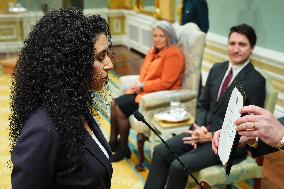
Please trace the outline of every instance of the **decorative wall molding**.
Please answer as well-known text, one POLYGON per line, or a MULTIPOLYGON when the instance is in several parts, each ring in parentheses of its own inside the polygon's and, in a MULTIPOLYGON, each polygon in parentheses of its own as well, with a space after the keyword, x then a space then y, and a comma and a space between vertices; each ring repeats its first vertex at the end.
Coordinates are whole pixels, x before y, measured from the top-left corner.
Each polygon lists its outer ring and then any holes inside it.
MULTIPOLYGON (((145 54, 151 45, 151 30, 157 19, 153 17, 136 13, 135 11, 123 9, 112 9, 102 8, 100 9, 90 9, 84 10, 84 14, 87 15, 99 14, 107 20, 109 21, 116 20, 115 22, 119 22, 120 26, 116 28, 116 32, 112 34, 112 41, 113 45, 123 45, 145 54), (121 23, 122 19, 124 23, 121 23), (121 29, 121 31, 117 30, 121 29)), ((272 83, 279 93, 275 113, 276 116, 283 116, 284 114, 284 53, 271 50, 260 47, 256 47, 252 56, 252 61, 255 66, 266 71, 268 75, 272 78, 272 83)), ((212 33, 208 33, 206 40, 206 47, 204 52, 202 69, 203 81, 206 80, 209 70, 214 63, 223 61, 228 59, 226 47, 227 45, 227 37, 222 36, 212 33)), ((32 27, 43 14, 40 12, 26 12, 26 13, 15 15, 16 18, 22 18, 22 25, 23 37, 25 38, 31 30, 32 27)), ((0 42, 0 52, 14 52, 19 50, 22 45, 22 41, 12 42, 0 42)), ((0 15, 0 20, 4 17, 0 15)), ((14 15, 10 15, 12 18, 14 15)))
MULTIPOLYGON (((23 41, 27 36, 30 33, 31 29, 38 19, 42 17, 43 13, 39 11, 35 11, 33 12, 29 12, 17 14, 14 14, 0 15, 0 23, 1 21, 10 20, 14 20, 15 27, 19 30, 18 32, 21 36, 20 38, 16 38, 16 40, 10 40, 0 41, 0 53, 12 52, 16 52, 19 51, 23 44, 23 41)), ((1 27, 6 27, 4 26, 6 25, 1 23, 1 27)))

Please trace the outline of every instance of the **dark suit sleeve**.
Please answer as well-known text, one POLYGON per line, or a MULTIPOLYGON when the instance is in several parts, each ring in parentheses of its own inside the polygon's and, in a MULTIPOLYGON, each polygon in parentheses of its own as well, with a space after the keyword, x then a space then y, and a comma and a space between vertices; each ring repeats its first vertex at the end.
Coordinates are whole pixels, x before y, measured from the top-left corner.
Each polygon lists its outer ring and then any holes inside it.
POLYGON ((210 90, 211 86, 212 76, 214 72, 213 70, 214 70, 215 65, 213 65, 213 66, 210 70, 208 76, 205 86, 199 98, 197 103, 197 107, 196 114, 195 123, 200 126, 206 124, 207 113, 208 113, 210 106, 210 98, 211 100, 210 94, 210 90))
POLYGON ((52 188, 53 179, 55 174, 56 162, 57 154, 59 143, 59 138, 57 133, 48 123, 39 123, 36 121, 30 121, 25 125, 23 129, 20 137, 12 153, 13 170, 12 171, 12 189, 48 189, 52 188))
MULTIPOLYGON (((263 156, 264 155, 278 151, 278 149, 270 146, 261 141, 260 140, 257 146, 257 148, 252 148, 251 146, 251 152, 253 157, 263 156)), ((281 123, 283 127, 284 125, 284 116, 278 119, 281 123)))
POLYGON ((206 33, 208 32, 209 26, 208 9, 207 3, 206 0, 198 0, 198 3, 196 3, 196 10, 199 22, 200 30, 206 33))
POLYGON ((284 126, 284 116, 279 118, 278 119, 283 126, 284 126))
POLYGON ((265 96, 266 92, 265 91, 266 82, 264 78, 262 76, 258 75, 258 77, 254 79, 251 78, 251 81, 249 82, 249 86, 247 86, 248 95, 249 97, 248 101, 248 105, 254 105, 262 107, 264 106, 265 96))
POLYGON ((253 157, 257 157, 265 155, 271 153, 278 151, 278 149, 276 148, 274 148, 268 145, 261 141, 259 141, 257 147, 257 148, 250 147, 250 150, 253 157))

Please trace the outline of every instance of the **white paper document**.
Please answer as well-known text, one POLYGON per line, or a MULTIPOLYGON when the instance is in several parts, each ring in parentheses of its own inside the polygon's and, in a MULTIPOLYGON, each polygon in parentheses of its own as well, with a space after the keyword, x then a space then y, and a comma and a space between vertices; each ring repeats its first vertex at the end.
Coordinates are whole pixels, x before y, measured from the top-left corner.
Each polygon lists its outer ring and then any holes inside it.
POLYGON ((227 108, 224 120, 222 127, 222 129, 219 140, 218 154, 223 165, 226 165, 230 157, 232 149, 236 134, 234 123, 236 119, 240 117, 241 115, 239 112, 243 105, 244 100, 242 95, 236 87, 235 87, 232 92, 227 108))

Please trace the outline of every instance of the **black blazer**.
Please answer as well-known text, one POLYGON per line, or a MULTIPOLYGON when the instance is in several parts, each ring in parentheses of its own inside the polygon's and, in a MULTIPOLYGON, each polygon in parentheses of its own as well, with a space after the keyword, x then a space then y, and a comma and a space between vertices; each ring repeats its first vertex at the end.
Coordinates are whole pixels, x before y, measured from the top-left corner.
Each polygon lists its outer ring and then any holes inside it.
POLYGON ((206 34, 209 28, 208 9, 207 3, 206 0, 183 0, 182 9, 182 17, 181 24, 183 25, 190 22, 196 23, 202 32, 203 30, 206 34))
MULTIPOLYGON (((84 137, 86 142, 81 146, 84 146, 84 153, 82 157, 84 160, 82 165, 73 165, 70 167, 63 166, 64 158, 60 156, 60 136, 53 120, 44 108, 40 108, 33 113, 24 124, 20 137, 12 153, 12 161, 13 165, 12 176, 12 189, 65 189, 90 188, 94 189, 98 188, 103 189, 109 189, 111 184, 112 168, 110 161, 104 154, 96 143, 86 130, 84 137)), ((103 135, 97 124, 90 114, 86 115, 86 119, 98 139, 105 148, 111 157, 111 151, 106 140, 103 135)))
MULTIPOLYGON (((245 92, 246 92, 248 98, 249 104, 258 106, 263 107, 265 98, 265 79, 260 73, 256 71, 251 63, 245 66, 234 79, 229 87, 222 97, 217 102, 218 93, 221 83, 224 77, 229 65, 228 61, 225 62, 214 64, 210 71, 207 79, 206 84, 200 97, 197 104, 196 121, 197 124, 206 126, 210 125, 208 129, 212 132, 219 130, 222 126, 230 96, 233 89, 237 83, 241 83, 245 92)), ((242 156, 246 153, 244 149, 240 148, 238 153, 242 156)))
MULTIPOLYGON (((257 146, 257 148, 250 147, 250 151, 251 151, 253 157, 256 157, 265 155, 270 153, 277 152, 278 150, 278 148, 275 148, 270 146, 266 144, 260 140, 257 146)), ((284 116, 278 119, 282 124, 283 127, 284 125, 284 116)))

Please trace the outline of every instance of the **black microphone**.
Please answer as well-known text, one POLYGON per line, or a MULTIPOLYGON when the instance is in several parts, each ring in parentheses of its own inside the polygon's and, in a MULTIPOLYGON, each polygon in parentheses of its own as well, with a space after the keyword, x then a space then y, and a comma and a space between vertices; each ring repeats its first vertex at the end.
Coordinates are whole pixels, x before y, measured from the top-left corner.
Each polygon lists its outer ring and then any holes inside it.
POLYGON ((200 186, 201 189, 207 189, 212 188, 205 182, 199 182, 196 178, 188 169, 180 159, 177 155, 166 142, 163 138, 161 138, 157 131, 151 126, 150 125, 145 119, 143 115, 137 110, 133 113, 134 116, 137 120, 142 122, 148 126, 154 133, 162 142, 167 148, 174 156, 177 161, 178 161, 185 171, 185 172, 189 174, 196 184, 200 186))

